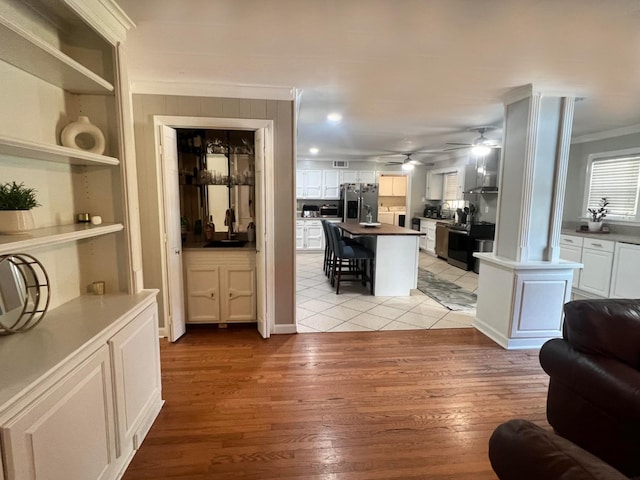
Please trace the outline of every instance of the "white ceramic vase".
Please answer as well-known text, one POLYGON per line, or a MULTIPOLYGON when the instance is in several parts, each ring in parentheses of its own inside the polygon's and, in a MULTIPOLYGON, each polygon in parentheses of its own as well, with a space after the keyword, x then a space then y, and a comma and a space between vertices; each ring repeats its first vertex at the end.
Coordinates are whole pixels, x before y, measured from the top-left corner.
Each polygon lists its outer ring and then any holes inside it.
POLYGON ((591 232, 597 232, 601 230, 602 226, 602 222, 597 222, 599 221, 593 222, 595 221, 589 221, 588 224, 588 230, 591 232))
POLYGON ((105 139, 101 130, 96 126, 92 124, 87 116, 78 116, 77 121, 72 122, 65 126, 61 133, 61 141, 63 146, 98 154, 103 154, 105 150, 105 139))
POLYGON ((0 234, 26 234, 30 230, 34 229, 34 222, 31 210, 0 210, 0 234))

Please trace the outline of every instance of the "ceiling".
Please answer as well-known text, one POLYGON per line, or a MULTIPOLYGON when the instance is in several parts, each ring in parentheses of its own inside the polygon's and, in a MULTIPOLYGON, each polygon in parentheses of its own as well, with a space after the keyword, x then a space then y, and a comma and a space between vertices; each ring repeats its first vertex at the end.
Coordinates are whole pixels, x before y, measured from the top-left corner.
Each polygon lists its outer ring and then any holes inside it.
MULTIPOLYGON (((165 82, 295 88, 301 91, 298 122, 298 158, 387 160, 381 153, 444 149, 447 142, 469 142, 478 136, 468 128, 481 125, 501 126, 503 114, 501 96, 511 88, 531 83, 544 91, 568 92, 585 99, 577 103, 573 131, 575 137, 640 124, 640 1, 634 0, 183 0, 116 0, 137 25, 128 35, 129 74, 133 82, 165 82), (328 112, 341 112, 343 120, 334 125, 326 121, 328 112), (315 157, 308 152, 313 145, 320 149, 315 157)), ((500 139, 501 129, 487 133, 486 137, 500 139)))

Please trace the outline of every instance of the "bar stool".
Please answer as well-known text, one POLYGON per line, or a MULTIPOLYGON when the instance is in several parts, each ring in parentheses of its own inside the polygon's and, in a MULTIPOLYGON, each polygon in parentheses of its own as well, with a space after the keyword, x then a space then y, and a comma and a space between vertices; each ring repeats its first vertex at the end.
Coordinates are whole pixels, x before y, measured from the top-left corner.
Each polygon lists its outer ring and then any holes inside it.
POLYGON ((369 281, 371 294, 374 295, 374 253, 370 249, 352 242, 349 244, 345 241, 341 239, 341 233, 340 228, 332 224, 328 223, 328 231, 333 250, 333 259, 331 267, 331 284, 336 286, 336 294, 339 294, 340 285, 342 277, 346 275, 354 277, 361 280, 363 287, 369 281), (347 263, 343 263, 346 259, 347 263))

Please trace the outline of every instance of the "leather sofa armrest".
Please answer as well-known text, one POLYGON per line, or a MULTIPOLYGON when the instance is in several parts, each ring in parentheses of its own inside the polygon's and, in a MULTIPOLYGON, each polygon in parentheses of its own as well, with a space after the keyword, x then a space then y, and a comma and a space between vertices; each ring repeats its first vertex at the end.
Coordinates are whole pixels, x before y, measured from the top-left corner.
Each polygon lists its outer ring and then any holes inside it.
POLYGON ((574 348, 582 352, 615 358, 640 371, 640 299, 601 299, 599 300, 584 300, 568 302, 564 307, 565 319, 563 330, 563 336, 574 348))
POLYGON ((604 411, 610 411, 616 418, 620 412, 624 412, 624 416, 630 424, 640 424, 640 372, 624 363, 612 358, 586 354, 578 351, 562 339, 553 339, 546 342, 539 352, 540 364, 552 381, 556 381, 575 392, 579 392, 593 404, 604 411))
POLYGON ((489 441, 489 456, 491 464, 500 480, 552 480, 556 479, 569 480, 629 480, 626 476, 596 457, 569 441, 526 420, 516 419, 502 424, 495 429, 489 441))

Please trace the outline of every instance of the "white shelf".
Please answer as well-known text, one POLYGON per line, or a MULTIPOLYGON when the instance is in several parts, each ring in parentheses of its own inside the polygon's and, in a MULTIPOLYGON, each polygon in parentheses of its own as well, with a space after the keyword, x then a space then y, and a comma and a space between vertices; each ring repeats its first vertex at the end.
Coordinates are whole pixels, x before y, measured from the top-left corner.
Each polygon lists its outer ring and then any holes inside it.
POLYGON ((13 24, 5 18, 0 17, 0 59, 49 83, 72 93, 95 94, 113 94, 115 86, 57 49, 31 33, 13 24))
POLYGON ((123 224, 117 223, 112 224, 104 224, 96 226, 89 224, 76 224, 42 228, 33 230, 27 234, 19 235, 0 235, 0 254, 18 253, 24 250, 44 246, 49 246, 66 243, 113 233, 123 230, 124 228, 123 224))
POLYGON ((4 154, 24 158, 34 159, 60 163, 66 163, 74 165, 109 165, 116 166, 121 163, 117 158, 106 156, 61 146, 36 142, 0 135, 0 154, 4 154))

